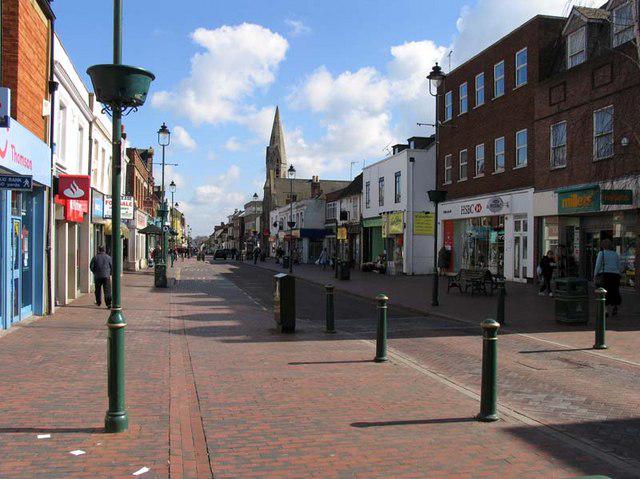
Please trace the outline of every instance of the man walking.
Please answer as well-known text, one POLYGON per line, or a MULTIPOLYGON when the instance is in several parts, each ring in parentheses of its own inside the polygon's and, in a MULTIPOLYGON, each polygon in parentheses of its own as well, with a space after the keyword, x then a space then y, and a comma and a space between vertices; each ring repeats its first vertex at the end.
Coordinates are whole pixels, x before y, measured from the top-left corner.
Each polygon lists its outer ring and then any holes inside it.
POLYGON ((101 307, 102 288, 104 291, 105 303, 107 308, 111 308, 111 288, 110 279, 112 272, 112 259, 107 253, 106 255, 104 246, 99 246, 98 252, 90 262, 90 269, 94 276, 96 305, 101 307))

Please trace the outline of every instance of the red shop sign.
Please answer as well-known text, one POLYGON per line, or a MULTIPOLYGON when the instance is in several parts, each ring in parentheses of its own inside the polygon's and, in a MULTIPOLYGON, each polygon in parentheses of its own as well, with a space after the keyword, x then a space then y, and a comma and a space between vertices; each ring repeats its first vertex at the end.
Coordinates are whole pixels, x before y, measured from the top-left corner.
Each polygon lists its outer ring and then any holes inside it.
POLYGON ((84 213, 88 213, 88 202, 83 200, 66 200, 65 207, 65 220, 73 222, 82 222, 84 213))
POLYGON ((78 200, 89 201, 90 197, 91 184, 89 175, 72 175, 60 174, 58 178, 58 195, 62 198, 69 200, 78 200))

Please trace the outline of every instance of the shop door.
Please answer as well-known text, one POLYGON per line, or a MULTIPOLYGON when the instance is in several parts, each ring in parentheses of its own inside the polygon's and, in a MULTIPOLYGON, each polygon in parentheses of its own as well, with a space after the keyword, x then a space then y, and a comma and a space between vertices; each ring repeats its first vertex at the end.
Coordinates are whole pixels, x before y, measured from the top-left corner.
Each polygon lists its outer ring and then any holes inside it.
POLYGON ((583 273, 585 278, 590 281, 593 280, 593 277, 596 260, 601 247, 601 242, 605 239, 613 240, 613 230, 602 230, 598 232, 586 232, 584 236, 585 249, 584 250, 584 262, 583 273))
POLYGON ((21 241, 20 237, 22 228, 21 219, 13 218, 11 232, 11 266, 10 270, 11 306, 11 314, 10 318, 12 324, 21 320, 21 241))
POLYGON ((526 281, 527 277, 527 266, 529 250, 528 246, 528 220, 525 218, 516 218, 514 221, 514 280, 526 281))

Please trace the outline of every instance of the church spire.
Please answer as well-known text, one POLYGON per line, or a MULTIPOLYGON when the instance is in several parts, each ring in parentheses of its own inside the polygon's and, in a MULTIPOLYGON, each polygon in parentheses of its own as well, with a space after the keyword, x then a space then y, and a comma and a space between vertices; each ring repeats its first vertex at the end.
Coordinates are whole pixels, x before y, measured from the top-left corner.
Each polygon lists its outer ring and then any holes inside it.
POLYGON ((276 177, 285 177, 286 163, 286 154, 284 140, 284 135, 280 118, 279 108, 277 105, 275 113, 271 134, 269 146, 267 148, 267 171, 272 170, 274 171, 276 177))

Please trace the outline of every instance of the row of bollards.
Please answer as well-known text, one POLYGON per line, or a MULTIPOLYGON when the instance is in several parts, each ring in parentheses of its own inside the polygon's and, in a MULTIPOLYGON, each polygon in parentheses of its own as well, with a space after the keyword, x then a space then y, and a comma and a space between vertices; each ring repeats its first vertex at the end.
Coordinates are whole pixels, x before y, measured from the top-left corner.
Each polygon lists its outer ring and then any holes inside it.
MULTIPOLYGON (((498 354, 497 349, 498 329, 505 324, 505 282, 501 280, 498 284, 498 300, 497 315, 498 321, 491 319, 484 320, 481 324, 483 335, 481 392, 480 397, 480 412, 476 417, 477 421, 490 422, 499 420, 497 408, 497 376, 498 354)), ((383 293, 376 295, 377 309, 376 353, 374 362, 387 362, 387 321, 388 297, 383 293)), ((606 349, 605 339, 606 297, 606 290, 599 287, 596 291, 597 301, 594 349, 606 349)), ((325 311, 326 333, 335 333, 334 285, 325 285, 326 305, 325 311)))

